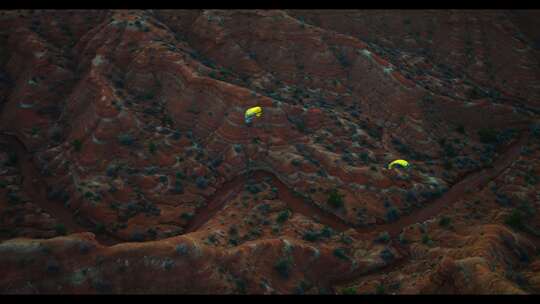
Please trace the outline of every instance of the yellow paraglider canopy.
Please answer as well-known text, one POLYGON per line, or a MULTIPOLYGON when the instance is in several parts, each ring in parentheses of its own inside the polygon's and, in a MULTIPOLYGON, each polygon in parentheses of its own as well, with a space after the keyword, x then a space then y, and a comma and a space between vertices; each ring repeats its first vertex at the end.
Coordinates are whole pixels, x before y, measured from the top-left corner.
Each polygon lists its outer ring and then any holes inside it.
POLYGON ((262 108, 259 106, 255 106, 257 107, 253 107, 246 110, 245 115, 245 122, 249 124, 252 120, 254 116, 259 117, 262 115, 262 108))
POLYGON ((256 106, 256 107, 249 108, 245 113, 245 117, 247 117, 255 115, 258 117, 260 117, 262 114, 262 108, 260 106, 256 106))
POLYGON ((394 166, 398 165, 405 168, 409 167, 410 164, 406 160, 400 159, 392 161, 388 166, 388 169, 390 169, 394 168, 394 166))

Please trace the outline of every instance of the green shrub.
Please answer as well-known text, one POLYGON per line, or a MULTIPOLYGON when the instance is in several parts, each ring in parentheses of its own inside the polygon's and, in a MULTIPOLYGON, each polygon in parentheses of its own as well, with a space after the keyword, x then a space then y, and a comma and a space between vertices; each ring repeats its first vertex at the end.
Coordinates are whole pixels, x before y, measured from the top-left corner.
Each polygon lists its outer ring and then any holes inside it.
POLYGON ((480 139, 481 142, 485 144, 489 144, 497 142, 498 138, 498 133, 496 130, 488 128, 483 128, 478 131, 478 135, 480 139))
POLYGON ((295 166, 300 166, 301 162, 299 159, 293 159, 291 162, 292 165, 295 166))
POLYGON ((18 160, 18 159, 17 155, 13 152, 9 152, 8 154, 8 158, 5 162, 5 165, 8 166, 15 166, 18 160))
POLYGON ((118 136, 119 143, 122 145, 129 146, 133 145, 135 141, 135 138, 130 134, 122 134, 118 136))
POLYGON ((200 189, 206 189, 208 185, 208 182, 206 178, 202 176, 198 176, 196 180, 196 186, 200 189))
POLYGON ((427 245, 431 245, 433 242, 429 236, 428 234, 424 234, 422 237, 422 243, 427 245))
POLYGON ((524 213, 521 211, 517 209, 513 209, 511 213, 507 216, 505 220, 505 224, 513 228, 513 229, 522 230, 524 229, 524 213))
POLYGON ((376 287, 376 294, 384 294, 385 292, 385 288, 383 284, 378 284, 376 287))
POLYGON ((67 230, 64 224, 60 223, 55 225, 55 230, 57 234, 61 235, 65 235, 67 234, 67 230))
POLYGON ((439 225, 442 227, 449 227, 451 222, 451 219, 450 218, 446 216, 442 216, 439 221, 439 225))
POLYGON ((277 218, 276 221, 277 222, 281 224, 285 222, 289 217, 289 212, 288 210, 284 210, 279 213, 277 218))
POLYGON ((345 249, 343 248, 335 248, 333 252, 334 256, 335 256, 341 259, 346 260, 348 259, 347 254, 346 256, 345 249))
POLYGON ((97 223, 95 227, 95 229, 94 227, 96 233, 101 234, 105 232, 106 232, 105 225, 102 223, 97 223))
POLYGON ((399 211, 394 207, 390 207, 386 214, 386 217, 389 222, 393 222, 399 219, 399 211))
POLYGON ((357 294, 357 290, 356 288, 351 286, 351 287, 344 288, 341 290, 341 294, 346 295, 355 295, 357 294))
POLYGON ((149 151, 151 154, 155 154, 157 150, 157 147, 155 143, 153 142, 151 142, 148 147, 149 151))
POLYGON ((381 233, 380 233, 375 240, 377 242, 382 243, 386 243, 390 241, 390 236, 388 232, 386 231, 381 233))
POLYGON ((328 238, 332 236, 334 232, 331 227, 325 226, 321 229, 320 234, 320 236, 328 238))
POLYGON ((320 235, 319 234, 318 232, 309 230, 311 231, 304 232, 303 239, 312 242, 314 242, 318 240, 320 235))
POLYGON ((337 208, 341 208, 343 205, 343 195, 340 194, 337 189, 333 189, 330 193, 328 198, 327 203, 331 205, 332 207, 337 208))
POLYGON ((291 267, 291 262, 289 259, 283 258, 282 258, 274 265, 274 269, 284 278, 288 278, 290 273, 291 267))

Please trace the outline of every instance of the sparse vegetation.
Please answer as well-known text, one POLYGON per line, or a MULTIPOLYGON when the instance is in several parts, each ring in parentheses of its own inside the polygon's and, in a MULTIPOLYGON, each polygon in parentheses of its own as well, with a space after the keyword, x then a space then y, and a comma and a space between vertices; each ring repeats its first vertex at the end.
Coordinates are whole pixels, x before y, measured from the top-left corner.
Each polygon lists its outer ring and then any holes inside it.
POLYGON ((288 278, 290 274, 291 268, 291 264, 292 264, 290 260, 285 258, 281 258, 283 259, 278 260, 274 266, 274 269, 284 278, 288 278))
POLYGON ((8 154, 8 157, 4 164, 4 165, 9 166, 15 166, 18 160, 18 159, 17 155, 13 152, 10 151, 8 154))
POLYGON ((335 256, 339 258, 344 260, 348 260, 348 256, 346 255, 345 250, 344 248, 337 248, 333 250, 334 257, 335 256))
POLYGON ((393 222, 399 219, 399 211, 394 207, 389 208, 389 209, 386 214, 386 217, 389 222, 393 222))
POLYGON ((446 227, 445 228, 449 227, 451 223, 451 219, 448 217, 443 215, 440 219, 439 221, 439 225, 442 227, 446 227))
POLYGON ((385 232, 380 233, 375 240, 376 242, 385 243, 389 242, 390 241, 390 237, 389 233, 385 231, 385 232))
POLYGON ((384 294, 386 291, 384 286, 381 282, 381 284, 378 284, 376 287, 376 291, 375 289, 376 294, 384 294))
POLYGON ((524 230, 525 228, 524 222, 525 218, 525 214, 521 210, 515 209, 513 209, 511 213, 505 218, 505 224, 516 230, 524 230))
POLYGON ((157 149, 157 147, 155 143, 153 142, 151 142, 148 147, 149 152, 153 155, 156 153, 157 149))
POLYGON ((203 176, 198 176, 196 180, 196 184, 199 189, 206 189, 208 185, 208 183, 207 179, 203 176))
POLYGON ((119 143, 122 145, 129 146, 133 145, 135 141, 135 138, 130 134, 122 134, 118 136, 119 143))
POLYGON ((76 152, 80 152, 82 148, 82 144, 81 140, 77 139, 76 139, 72 141, 72 145, 74 149, 76 152))
POLYGON ((327 202, 330 205, 334 208, 339 208, 343 207, 344 204, 343 199, 344 196, 343 195, 339 193, 337 189, 332 189, 329 194, 329 196, 327 202))
POLYGON ((350 286, 352 287, 347 287, 342 289, 341 292, 342 295, 356 295, 357 293, 357 288, 350 286))
POLYGON ((485 144, 492 144, 497 142, 498 138, 498 133, 496 130, 489 128, 483 128, 478 131, 478 135, 481 142, 485 144))
POLYGON ((428 245, 432 245, 433 243, 433 242, 429 235, 426 233, 427 234, 423 234, 422 239, 422 243, 428 245))
POLYGON ((290 212, 288 210, 284 210, 279 213, 277 218, 276 221, 276 222, 281 224, 285 222, 289 218, 290 212))
POLYGON ((67 234, 67 230, 64 224, 60 223, 56 225, 55 226, 55 230, 57 234, 61 235, 65 235, 67 234))

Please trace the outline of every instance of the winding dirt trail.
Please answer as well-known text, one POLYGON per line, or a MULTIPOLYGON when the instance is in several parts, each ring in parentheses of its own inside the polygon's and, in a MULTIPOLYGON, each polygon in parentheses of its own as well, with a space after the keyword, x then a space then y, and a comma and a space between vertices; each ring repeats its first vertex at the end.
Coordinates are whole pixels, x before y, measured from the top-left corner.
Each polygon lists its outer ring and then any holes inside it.
POLYGON ((225 203, 239 194, 249 178, 259 181, 266 179, 270 179, 269 185, 278 188, 278 198, 284 202, 286 202, 288 206, 293 212, 297 212, 310 217, 317 216, 317 220, 321 223, 333 228, 335 230, 343 231, 350 228, 343 220, 336 216, 323 210, 312 203, 307 201, 300 197, 294 195, 290 188, 280 180, 272 173, 260 169, 255 171, 237 176, 230 181, 223 184, 211 197, 207 206, 202 208, 197 212, 199 215, 189 223, 186 229, 186 233, 194 232, 207 222, 219 211, 223 208, 225 203))
MULTIPOLYGON (((309 217, 316 217, 319 222, 333 228, 334 230, 342 232, 348 229, 354 229, 360 233, 372 233, 387 231, 391 237, 391 244, 398 252, 401 257, 383 268, 375 271, 387 271, 399 267, 408 260, 408 247, 397 242, 397 237, 403 228, 415 223, 423 222, 437 216, 446 208, 451 206, 462 198, 470 193, 481 189, 498 176, 519 157, 521 150, 528 138, 528 132, 522 132, 520 138, 512 143, 494 163, 493 167, 470 173, 459 182, 455 184, 442 196, 429 203, 423 208, 392 223, 385 223, 363 228, 355 228, 348 224, 341 218, 322 209, 316 205, 294 194, 292 190, 273 173, 262 169, 255 170, 242 174, 223 184, 209 199, 209 203, 197 211, 197 216, 187 225, 185 233, 195 232, 203 226, 231 200, 241 192, 245 184, 251 179, 258 181, 265 179, 272 186, 278 188, 278 199, 286 202, 291 210, 309 217)), ((29 194, 33 202, 40 206, 66 226, 70 233, 89 231, 89 229, 76 221, 73 214, 59 202, 47 199, 46 186, 38 170, 25 147, 14 135, 0 134, 0 143, 4 142, 18 157, 18 165, 23 178, 23 190, 29 194)), ((330 282, 330 286, 342 285, 367 275, 363 269, 358 269, 330 282)), ((110 246, 123 241, 112 236, 96 234, 96 238, 100 243, 110 246)))
POLYGON ((368 233, 387 231, 391 237, 397 237, 403 228, 416 223, 420 223, 435 217, 442 212, 445 208, 450 206, 468 194, 468 192, 472 192, 480 190, 499 175, 507 168, 519 157, 521 149, 528 139, 528 133, 524 132, 519 139, 513 142, 510 146, 494 163, 493 167, 470 173, 463 179, 454 185, 445 193, 440 197, 428 203, 427 206, 407 216, 402 217, 395 222, 377 225, 372 227, 361 228, 355 229, 359 232, 364 233, 368 233))
MULTIPOLYGON (((396 238, 404 227, 431 219, 464 196, 469 192, 481 189, 503 172, 507 168, 519 157, 521 149, 528 139, 528 134, 524 131, 519 139, 514 141, 500 157, 496 160, 492 168, 485 168, 475 172, 471 172, 460 181, 452 186, 449 190, 440 197, 428 203, 425 207, 392 223, 382 223, 367 227, 355 228, 347 224, 344 220, 293 194, 289 187, 280 180, 273 173, 263 170, 251 171, 251 178, 259 181, 265 178, 271 178, 270 184, 278 189, 279 199, 287 203, 292 210, 310 217, 316 215, 320 222, 339 231, 344 231, 352 228, 361 233, 370 233, 387 231, 392 238, 396 238)), ((202 226, 220 210, 224 207, 224 204, 238 194, 248 179, 247 174, 243 174, 226 183, 216 191, 209 200, 209 204, 197 211, 198 215, 188 226, 186 233, 195 231, 202 226)))

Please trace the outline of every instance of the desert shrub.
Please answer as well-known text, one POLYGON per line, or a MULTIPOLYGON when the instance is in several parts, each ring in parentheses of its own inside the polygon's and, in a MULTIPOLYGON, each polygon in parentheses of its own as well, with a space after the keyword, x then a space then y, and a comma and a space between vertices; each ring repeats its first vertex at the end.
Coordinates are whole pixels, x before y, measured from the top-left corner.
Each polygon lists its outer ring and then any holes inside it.
POLYGON ((65 235, 67 234, 67 230, 64 224, 60 223, 56 225, 55 226, 55 230, 57 234, 61 235, 65 235))
POLYGON ((172 135, 172 138, 175 140, 179 140, 181 137, 181 133, 178 131, 174 131, 172 135))
POLYGON ((513 209, 511 213, 505 218, 505 224, 516 230, 523 230, 525 226, 524 224, 525 216, 523 212, 517 209, 513 209))
POLYGON ((202 176, 198 176, 196 180, 196 184, 199 189, 204 189, 208 186, 208 182, 206 178, 202 176))
POLYGON ((236 288, 239 294, 246 294, 246 282, 244 280, 240 279, 236 279, 234 280, 236 287, 236 288))
POLYGON ((337 248, 333 250, 334 257, 335 256, 341 259, 346 260, 348 259, 347 254, 346 256, 345 249, 343 248, 337 248))
POLYGON ((172 191, 173 193, 177 194, 181 194, 185 191, 184 190, 182 183, 178 180, 176 181, 175 182, 174 187, 172 191))
POLYGON ((56 273, 60 271, 60 264, 55 260, 49 260, 46 265, 47 272, 52 273, 56 273))
POLYGON ((365 164, 366 164, 370 161, 369 157, 369 154, 366 152, 361 152, 360 155, 360 160, 365 164))
POLYGON ((285 222, 289 217, 289 212, 288 210, 284 210, 279 213, 277 218, 276 221, 277 222, 281 224, 285 222))
POLYGON ((356 295, 357 293, 357 288, 350 286, 352 287, 347 287, 342 289, 341 292, 342 295, 356 295))
POLYGON ((85 254, 86 254, 90 251, 91 247, 88 243, 80 243, 79 247, 80 253, 85 254))
POLYGON ((293 123, 298 130, 298 131, 302 132, 302 133, 306 131, 306 129, 305 122, 303 118, 298 118, 294 120, 293 123))
POLYGON ((141 242, 145 240, 145 237, 143 233, 137 232, 135 232, 131 234, 130 240, 136 242, 141 242))
POLYGON ((77 139, 76 139, 72 141, 72 145, 74 149, 76 152, 80 152, 82 148, 82 144, 81 140, 77 139))
POLYGON ((399 219, 399 214, 398 210, 394 207, 392 207, 387 211, 386 216, 386 217, 389 222, 393 222, 399 219))
POLYGON ((458 125, 456 129, 457 132, 461 134, 465 134, 465 129, 463 125, 458 125))
POLYGON ((422 239, 422 243, 427 245, 431 245, 433 242, 429 236, 428 234, 423 234, 422 239))
POLYGON ((291 270, 291 262, 289 259, 283 258, 279 260, 274 265, 274 269, 284 278, 288 278, 291 270))
POLYGON ((439 221, 439 226, 444 227, 449 227, 451 223, 451 219, 450 218, 446 216, 442 216, 439 221))
POLYGON ((4 165, 9 166, 15 166, 18 160, 18 159, 17 155, 13 152, 10 151, 8 154, 8 157, 4 164, 4 165))
POLYGON ((113 164, 109 164, 106 170, 106 175, 109 177, 116 177, 119 169, 118 166, 117 166, 113 164))
POLYGON ((185 244, 180 244, 175 247, 176 253, 182 256, 186 255, 188 252, 189 247, 185 244))
POLYGON ((314 242, 318 240, 320 235, 318 232, 309 230, 310 231, 306 231, 303 236, 303 239, 312 242, 314 242))
POLYGON ((335 208, 339 208, 343 206, 344 202, 343 201, 343 195, 340 194, 337 189, 332 189, 329 194, 329 196, 327 202, 330 205, 335 208))
POLYGON ((258 185, 254 184, 249 184, 245 187, 250 193, 255 194, 259 193, 261 190, 258 185))
POLYGON ((376 294, 384 294, 386 292, 385 288, 383 284, 378 284, 376 287, 376 294))
POLYGON ((502 206, 507 207, 511 206, 512 204, 512 199, 505 194, 503 193, 496 193, 495 196, 496 196, 495 201, 502 206))
POLYGON ((155 143, 153 142, 151 142, 148 147, 148 149, 151 154, 155 154, 157 150, 157 147, 155 143))
POLYGON ((223 156, 220 156, 216 158, 217 159, 212 160, 210 166, 214 168, 220 167, 219 166, 223 161, 223 156))
POLYGON ((125 133, 127 134, 122 134, 118 136, 119 143, 122 145, 129 146, 133 145, 135 141, 135 138, 130 134, 125 133))
POLYGON ((380 254, 381 258, 386 262, 392 261, 394 258, 394 256, 392 252, 387 248, 385 248, 380 254))
POLYGON ((99 234, 105 233, 106 232, 106 228, 104 224, 102 223, 97 223, 94 229, 95 232, 99 234))
POLYGON ((295 166, 299 166, 301 165, 301 161, 298 159, 293 159, 291 162, 291 164, 295 166))
POLYGON ((305 292, 313 287, 314 286, 310 283, 303 280, 299 282, 299 283, 294 289, 294 294, 298 294, 300 295, 305 294, 305 292))
POLYGON ((381 243, 386 243, 390 241, 390 236, 388 232, 386 231, 381 233, 376 237, 375 241, 381 243))
POLYGON ((186 221, 191 219, 192 217, 193 219, 193 214, 188 212, 183 212, 185 213, 182 213, 180 217, 185 220, 186 220, 186 221))
POLYGON ((453 157, 457 156, 457 154, 454 148, 451 144, 446 144, 444 147, 444 151, 446 156, 449 157, 453 157))
POLYGON ((22 201, 17 194, 18 193, 12 192, 14 191, 10 191, 6 193, 6 196, 8 203, 13 205, 21 203, 22 201))
POLYGON ((498 140, 498 133, 496 130, 488 128, 483 128, 478 131, 478 135, 481 142, 485 144, 489 144, 496 143, 498 140))
POLYGON ((328 238, 332 236, 334 233, 334 232, 330 227, 326 226, 325 226, 321 229, 320 234, 320 236, 328 238))
POLYGON ((341 234, 340 238, 340 242, 341 242, 348 245, 351 244, 352 244, 353 240, 352 238, 344 234, 341 234))

